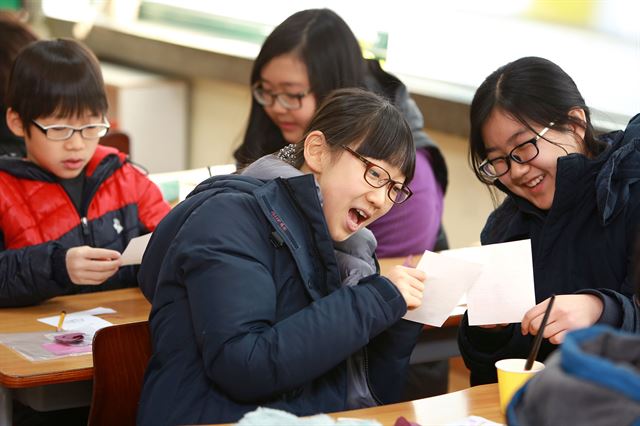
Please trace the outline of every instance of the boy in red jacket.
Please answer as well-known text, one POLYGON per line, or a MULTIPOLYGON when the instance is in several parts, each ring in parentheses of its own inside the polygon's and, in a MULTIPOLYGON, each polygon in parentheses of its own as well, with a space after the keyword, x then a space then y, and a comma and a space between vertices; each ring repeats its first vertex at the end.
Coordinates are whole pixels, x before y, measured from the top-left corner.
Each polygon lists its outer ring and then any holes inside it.
POLYGON ((27 152, 26 159, 4 158, 0 160, 0 307, 29 305, 60 295, 107 290, 137 285, 136 267, 120 267, 120 254, 132 238, 153 231, 169 209, 158 188, 140 171, 128 162, 125 155, 114 149, 97 145, 109 128, 106 94, 98 61, 90 51, 76 41, 60 39, 32 43, 17 56, 10 76, 6 98, 6 119, 8 128, 17 136, 24 138, 27 152))

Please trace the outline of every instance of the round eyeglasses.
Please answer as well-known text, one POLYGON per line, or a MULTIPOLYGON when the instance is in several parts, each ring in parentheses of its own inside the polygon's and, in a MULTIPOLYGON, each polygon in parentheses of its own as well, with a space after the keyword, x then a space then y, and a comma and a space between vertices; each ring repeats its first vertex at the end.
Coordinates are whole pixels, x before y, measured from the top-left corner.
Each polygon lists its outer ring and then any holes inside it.
POLYGON ((387 196, 394 204, 400 204, 408 200, 413 194, 409 187, 403 183, 398 182, 393 180, 388 172, 383 168, 371 162, 364 157, 347 146, 343 145, 339 145, 344 149, 353 155, 365 164, 364 180, 370 185, 375 188, 380 188, 388 185, 387 196))
POLYGON ((545 133, 549 131, 554 124, 552 121, 548 126, 544 128, 531 139, 524 142, 514 147, 507 156, 484 160, 479 166, 479 170, 486 176, 492 179, 496 179, 506 174, 511 169, 511 160, 519 164, 524 164, 531 161, 536 158, 539 153, 539 149, 537 145, 538 140, 543 137, 545 133))
POLYGON ((252 93, 256 102, 263 106, 269 107, 273 106, 276 101, 284 108, 290 110, 296 110, 302 108, 302 99, 311 93, 311 88, 301 93, 291 93, 283 92, 277 93, 269 91, 263 88, 261 82, 256 82, 252 87, 252 93))
POLYGON ((31 121, 39 130, 43 132, 48 139, 54 141, 64 141, 70 139, 75 132, 79 132, 83 138, 89 140, 98 139, 106 135, 111 125, 105 119, 104 123, 88 124, 77 128, 72 126, 56 124, 44 126, 34 120, 31 121))

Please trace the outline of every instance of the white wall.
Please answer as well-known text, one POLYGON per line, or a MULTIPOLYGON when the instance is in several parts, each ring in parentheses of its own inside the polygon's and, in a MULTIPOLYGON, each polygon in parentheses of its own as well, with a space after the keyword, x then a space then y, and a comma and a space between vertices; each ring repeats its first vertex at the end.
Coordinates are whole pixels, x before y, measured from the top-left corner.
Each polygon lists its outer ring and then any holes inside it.
POLYGON ((191 124, 190 167, 199 167, 208 165, 233 163, 232 151, 241 143, 249 112, 251 96, 248 86, 216 80, 200 79, 193 79, 192 84, 191 109, 191 124))

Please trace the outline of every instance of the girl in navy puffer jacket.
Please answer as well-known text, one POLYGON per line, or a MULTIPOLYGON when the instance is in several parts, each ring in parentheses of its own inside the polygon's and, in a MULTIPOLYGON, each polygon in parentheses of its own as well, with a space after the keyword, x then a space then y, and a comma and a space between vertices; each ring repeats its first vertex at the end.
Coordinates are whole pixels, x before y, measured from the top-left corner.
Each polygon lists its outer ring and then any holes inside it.
POLYGON ((204 182, 159 224, 145 253, 139 277, 143 291, 153 304, 150 320, 154 351, 148 367, 138 413, 139 424, 231 423, 258 406, 268 406, 303 415, 368 406, 397 400, 402 390, 404 373, 422 325, 401 320, 407 309, 421 305, 424 272, 398 266, 385 278, 373 272, 354 281, 348 271, 372 260, 372 249, 343 251, 348 256, 335 257, 334 242, 344 242, 412 194, 408 186, 413 174, 415 154, 410 129, 396 108, 378 96, 358 89, 343 89, 332 94, 318 110, 302 142, 279 154, 280 159, 301 172, 267 181, 249 176, 217 176, 204 182))

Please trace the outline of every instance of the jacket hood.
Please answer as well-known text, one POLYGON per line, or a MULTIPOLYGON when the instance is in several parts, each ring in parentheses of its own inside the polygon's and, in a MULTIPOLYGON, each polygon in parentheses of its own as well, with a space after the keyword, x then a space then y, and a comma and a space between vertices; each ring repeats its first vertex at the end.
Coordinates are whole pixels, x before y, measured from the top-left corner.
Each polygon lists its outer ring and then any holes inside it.
POLYGON ((596 189, 598 209, 601 215, 601 221, 605 225, 619 213, 629 201, 630 193, 630 186, 640 180, 640 113, 630 120, 625 132, 616 132, 610 135, 613 142, 612 152, 599 173, 596 182, 596 189))

